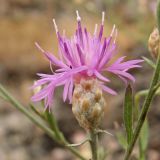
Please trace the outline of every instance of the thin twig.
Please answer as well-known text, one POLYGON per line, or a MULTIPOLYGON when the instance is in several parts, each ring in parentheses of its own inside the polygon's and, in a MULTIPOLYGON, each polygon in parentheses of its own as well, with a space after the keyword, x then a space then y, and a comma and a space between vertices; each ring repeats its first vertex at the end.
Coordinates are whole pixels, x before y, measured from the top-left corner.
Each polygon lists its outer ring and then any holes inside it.
POLYGON ((98 160, 98 150, 97 152, 98 148, 98 145, 97 147, 98 143, 98 136, 96 132, 97 131, 91 130, 89 132, 90 136, 90 140, 91 138, 90 143, 92 154, 92 160, 98 160))
POLYGON ((27 117, 35 124, 43 130, 55 141, 61 145, 65 146, 68 150, 69 150, 76 156, 80 159, 82 160, 86 160, 78 151, 71 147, 67 146, 68 142, 66 140, 62 141, 57 140, 55 134, 51 129, 46 126, 42 120, 41 120, 36 116, 31 113, 22 105, 3 87, 0 83, 0 91, 2 94, 8 101, 9 102, 21 112, 27 117))

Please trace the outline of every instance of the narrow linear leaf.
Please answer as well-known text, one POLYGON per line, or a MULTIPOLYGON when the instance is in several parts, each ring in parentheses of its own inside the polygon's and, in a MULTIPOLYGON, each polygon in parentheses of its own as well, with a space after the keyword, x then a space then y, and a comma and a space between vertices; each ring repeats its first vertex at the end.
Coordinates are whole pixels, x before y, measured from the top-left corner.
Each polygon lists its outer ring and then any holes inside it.
POLYGON ((143 152, 145 152, 147 148, 148 144, 149 133, 149 129, 147 120, 145 120, 144 124, 141 130, 140 138, 143 152))
POLYGON ((1 98, 7 101, 8 100, 0 91, 0 98, 1 98))
POLYGON ((125 151, 127 148, 127 141, 124 134, 122 132, 118 132, 116 135, 118 142, 122 147, 125 151))
POLYGON ((59 129, 58 125, 57 124, 56 120, 53 114, 47 110, 45 112, 46 119, 52 130, 54 131, 57 138, 57 139, 62 140, 62 139, 65 140, 64 136, 59 129))
POLYGON ((124 111, 123 115, 124 123, 126 131, 127 136, 127 140, 128 146, 131 142, 133 134, 133 129, 132 127, 133 123, 132 125, 133 121, 132 123, 133 119, 133 100, 132 93, 132 89, 130 85, 128 85, 128 88, 127 86, 125 94, 124 107, 124 111))
POLYGON ((145 160, 146 158, 146 152, 148 144, 149 133, 148 124, 147 120, 145 120, 144 124, 141 130, 139 140, 139 160, 145 160))
POLYGON ((44 121, 42 121, 35 116, 30 113, 26 108, 25 106, 24 106, 11 95, 0 83, 0 92, 3 96, 4 94, 4 96, 10 104, 11 104, 17 109, 21 112, 27 117, 35 124, 38 126, 54 139, 57 141, 55 138, 55 134, 54 133, 50 128, 46 127, 46 125, 42 122, 44 121))
POLYGON ((45 118, 43 114, 39 112, 36 108, 36 106, 35 106, 31 103, 30 102, 29 106, 34 113, 44 120, 45 120, 45 118))
POLYGON ((156 67, 155 63, 151 60, 146 57, 142 57, 144 61, 148 64, 153 68, 155 69, 156 67))
POLYGON ((56 138, 55 133, 49 128, 48 128, 44 122, 45 121, 40 120, 39 118, 28 111, 25 106, 21 105, 22 104, 18 102, 1 84, 0 83, 0 93, 3 93, 1 94, 5 96, 8 101, 9 102, 17 109, 21 112, 27 117, 35 124, 43 130, 55 141, 61 145, 65 146, 68 149, 75 155, 81 159, 82 160, 86 160, 78 151, 71 147, 69 147, 67 146, 68 142, 66 140, 60 141, 56 138))
POLYGON ((79 143, 73 144, 67 144, 67 146, 73 147, 77 147, 82 145, 85 144, 85 143, 90 141, 91 139, 90 138, 86 138, 86 139, 79 143))
POLYGON ((98 159, 101 160, 106 160, 107 157, 109 153, 103 148, 104 147, 99 146, 98 151, 98 159))

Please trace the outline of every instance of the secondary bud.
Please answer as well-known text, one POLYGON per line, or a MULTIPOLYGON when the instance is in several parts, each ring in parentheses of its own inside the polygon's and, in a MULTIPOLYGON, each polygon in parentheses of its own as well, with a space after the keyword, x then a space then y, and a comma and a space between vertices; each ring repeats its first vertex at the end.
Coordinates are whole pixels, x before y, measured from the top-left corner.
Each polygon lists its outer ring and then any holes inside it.
POLYGON ((104 107, 105 103, 104 99, 102 95, 102 90, 100 86, 99 87, 99 82, 97 79, 93 79, 93 78, 91 79, 81 79, 81 81, 79 83, 75 84, 75 89, 74 89, 72 105, 72 110, 74 114, 80 125, 81 126, 86 129, 94 129, 98 127, 100 123, 104 113, 104 107))
MULTIPOLYGON (((40 85, 36 87, 33 89, 33 94, 35 94, 39 92, 42 88, 42 86, 40 85)), ((38 82, 34 81, 34 85, 37 85, 37 83, 38 82)))
POLYGON ((148 47, 150 52, 153 57, 157 58, 158 56, 158 52, 160 41, 159 33, 158 28, 154 28, 154 29, 150 35, 148 43, 148 47))

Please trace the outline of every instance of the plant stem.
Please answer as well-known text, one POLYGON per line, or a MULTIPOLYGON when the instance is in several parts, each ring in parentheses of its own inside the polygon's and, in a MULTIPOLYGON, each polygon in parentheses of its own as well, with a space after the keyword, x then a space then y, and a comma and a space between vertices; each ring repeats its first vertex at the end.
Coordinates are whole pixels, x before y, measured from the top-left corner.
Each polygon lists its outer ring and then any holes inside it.
POLYGON ((56 140, 56 136, 55 134, 51 129, 46 126, 46 124, 36 116, 32 114, 22 105, 3 87, 0 83, 0 91, 6 99, 7 100, 15 107, 27 117, 35 124, 43 130, 55 141, 59 144, 64 146, 69 150, 76 156, 80 159, 82 160, 86 160, 78 151, 73 148, 69 146, 66 145, 70 144, 64 139, 61 139, 61 141, 57 139, 56 140))
POLYGON ((97 153, 98 148, 97 147, 98 141, 98 137, 97 133, 93 130, 90 130, 89 135, 90 133, 90 143, 92 155, 92 160, 98 160, 98 153, 97 155, 98 151, 97 153))
POLYGON ((53 138, 55 138, 55 136, 54 132, 43 124, 43 122, 33 115, 23 106, 14 98, 8 93, 4 87, 0 84, 0 92, 6 97, 6 101, 7 100, 12 104, 21 112, 26 116, 34 123, 41 128, 46 132, 53 138))
POLYGON ((135 108, 134 119, 135 122, 139 120, 138 119, 140 111, 139 104, 140 106, 139 101, 140 103, 140 99, 142 96, 146 96, 148 94, 149 90, 145 89, 147 90, 144 90, 137 92, 135 96, 134 97, 134 104, 135 108))
POLYGON ((60 131, 55 119, 54 115, 50 112, 47 110, 45 112, 47 120, 47 121, 49 124, 51 128, 55 133, 56 138, 63 141, 65 139, 62 135, 61 131, 60 131))
POLYGON ((140 135, 139 140, 139 160, 145 160, 145 152, 143 151, 142 144, 142 137, 140 135))
POLYGON ((140 132, 143 125, 149 109, 151 103, 156 91, 155 87, 157 84, 159 79, 160 69, 160 51, 159 54, 158 59, 156 65, 156 69, 153 76, 153 80, 151 82, 150 88, 144 102, 141 113, 139 117, 138 122, 133 135, 133 138, 127 150, 125 155, 124 160, 129 160, 131 154, 134 146, 136 142, 138 137, 139 137, 140 132))
MULTIPOLYGON (((139 91, 135 96, 135 107, 137 111, 136 114, 135 120, 137 121, 139 116, 140 110, 139 106, 140 104, 139 105, 140 99, 142 96, 146 96, 148 94, 148 90, 141 90, 143 91, 139 91)), ((145 152, 143 151, 142 142, 142 137, 141 132, 138 140, 139 154, 139 160, 145 160, 145 152)))

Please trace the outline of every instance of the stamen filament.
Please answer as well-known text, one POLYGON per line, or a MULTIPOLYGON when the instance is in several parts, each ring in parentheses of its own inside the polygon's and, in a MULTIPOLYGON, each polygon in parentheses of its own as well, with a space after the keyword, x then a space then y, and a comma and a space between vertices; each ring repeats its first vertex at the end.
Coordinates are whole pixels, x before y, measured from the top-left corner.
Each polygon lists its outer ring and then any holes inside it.
POLYGON ((94 36, 95 35, 97 34, 98 24, 95 24, 94 36))
POLYGON ((79 15, 78 9, 77 11, 76 9, 77 21, 81 21, 81 17, 79 15))
POLYGON ((58 29, 55 19, 53 19, 53 22, 56 33, 58 32, 58 29))
POLYGON ((115 31, 115 25, 114 23, 113 28, 110 35, 112 37, 115 31))
POLYGON ((102 25, 104 25, 105 13, 103 10, 102 15, 102 25))
POLYGON ((112 43, 116 43, 117 35, 118 35, 118 31, 119 30, 115 29, 115 33, 114 42, 112 43))

